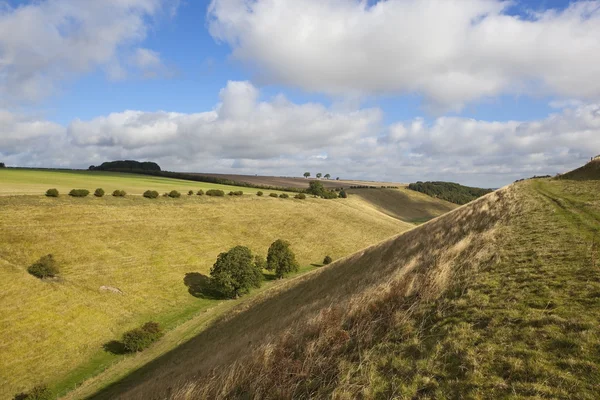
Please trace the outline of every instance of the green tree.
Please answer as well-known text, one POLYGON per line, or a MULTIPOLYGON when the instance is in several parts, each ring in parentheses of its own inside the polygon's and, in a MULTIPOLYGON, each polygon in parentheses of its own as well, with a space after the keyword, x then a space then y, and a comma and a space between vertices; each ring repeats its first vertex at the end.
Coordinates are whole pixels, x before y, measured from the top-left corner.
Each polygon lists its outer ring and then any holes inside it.
POLYGON ((306 191, 310 194, 317 196, 321 196, 325 193, 325 189, 322 183, 318 181, 311 181, 309 184, 309 189, 306 191))
POLYGON ((316 175, 317 179, 320 179, 322 177, 322 173, 317 173, 316 175))
POLYGON ((305 178, 309 178, 311 174, 309 173, 311 172, 305 172, 304 175, 305 178))
POLYGON ((331 175, 328 173, 324 175, 324 178, 328 180, 331 178, 331 175))
POLYGON ((0 162, 0 168, 5 168, 6 167, 5 164, 6 163, 0 162))
POLYGON ((282 278, 286 275, 292 272, 297 272, 299 269, 299 265, 295 258, 295 255, 290 248, 290 244, 283 240, 279 239, 272 243, 268 251, 267 260, 267 270, 274 270, 277 277, 282 278))
POLYGON ((210 272, 210 274, 216 287, 225 295, 232 298, 237 298, 242 294, 246 293, 253 287, 260 287, 262 278, 262 272, 257 266, 254 258, 249 248, 242 246, 235 246, 227 252, 220 253, 210 272))

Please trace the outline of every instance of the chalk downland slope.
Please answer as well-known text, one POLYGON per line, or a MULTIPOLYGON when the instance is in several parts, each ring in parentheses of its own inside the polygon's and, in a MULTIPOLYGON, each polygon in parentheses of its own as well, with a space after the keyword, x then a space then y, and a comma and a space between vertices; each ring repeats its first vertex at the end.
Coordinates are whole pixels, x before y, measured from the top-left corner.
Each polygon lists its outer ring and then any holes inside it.
POLYGON ((563 179, 580 181, 585 180, 600 180, 600 159, 596 159, 591 161, 583 166, 579 168, 559 176, 559 179, 563 179))
POLYGON ((594 399, 600 382, 600 268, 597 236, 600 226, 599 182, 579 183, 544 179, 522 182, 497 191, 412 230, 346 258, 297 280, 275 293, 269 293, 236 314, 214 324, 205 332, 99 394, 94 398, 172 398, 176 399, 251 398, 534 398, 566 398, 594 399))

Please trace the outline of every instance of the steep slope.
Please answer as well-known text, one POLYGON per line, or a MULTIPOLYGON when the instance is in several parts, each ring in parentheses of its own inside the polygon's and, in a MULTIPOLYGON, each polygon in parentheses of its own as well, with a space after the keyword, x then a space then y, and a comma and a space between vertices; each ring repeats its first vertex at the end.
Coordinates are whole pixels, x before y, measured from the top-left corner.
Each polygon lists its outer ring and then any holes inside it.
POLYGON ((114 386, 98 394, 96 398, 338 398, 596 398, 600 377, 600 271, 598 267, 598 237, 600 230, 600 203, 596 200, 600 182, 582 183, 546 180, 522 182, 493 193, 408 232, 360 252, 290 284, 287 290, 267 295, 239 313, 211 326, 207 331, 114 386))
POLYGON ((600 159, 596 159, 591 161, 585 165, 572 171, 566 173, 559 176, 559 179, 576 180, 580 181, 585 180, 600 180, 600 159))

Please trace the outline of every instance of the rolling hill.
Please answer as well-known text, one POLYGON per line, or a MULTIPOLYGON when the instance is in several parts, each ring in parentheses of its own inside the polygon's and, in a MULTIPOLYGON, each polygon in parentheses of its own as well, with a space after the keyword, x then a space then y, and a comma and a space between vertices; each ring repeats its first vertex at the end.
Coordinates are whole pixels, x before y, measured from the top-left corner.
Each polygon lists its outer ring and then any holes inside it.
POLYGON ((377 204, 352 195, 347 199, 328 200, 309 198, 304 200, 257 197, 255 189, 241 188, 120 173, 17 170, 8 169, 0 171, 0 267, 4 277, 0 287, 0 335, 8 340, 0 341, 0 399, 46 382, 57 394, 65 394, 81 384, 101 387, 139 367, 202 332, 214 319, 226 317, 236 308, 290 284, 289 280, 267 282, 264 287, 238 300, 227 301, 202 294, 201 285, 219 253, 239 244, 248 246, 256 253, 265 255, 270 243, 279 237, 290 241, 302 268, 300 275, 319 268, 325 254, 337 259, 415 226, 408 222, 415 217, 430 219, 449 209, 442 201, 437 206, 422 194, 423 208, 416 197, 402 204, 404 211, 395 218, 387 210, 394 205, 377 204), (120 337, 123 332, 150 319, 160 322, 167 330, 165 338, 141 355, 125 356, 105 351, 103 346, 120 337), (200 189, 219 188, 244 191, 245 196, 217 198, 184 195, 180 199, 160 198, 151 201, 139 195, 147 189, 188 191, 200 189), (42 195, 48 187, 58 187, 62 194, 73 188, 125 189, 129 195, 125 198, 105 197, 72 198, 64 194, 57 198, 47 198, 42 195), (28 274, 27 267, 45 254, 53 254, 61 269, 59 279, 42 281, 28 274))
MULTIPOLYGON (((600 270, 598 266, 598 234, 600 230, 600 203, 596 200, 600 183, 542 179, 522 182, 503 188, 420 226, 347 257, 268 292, 211 325, 200 334, 97 393, 91 398, 155 399, 272 398, 567 398, 594 399, 600 382, 600 270)), ((93 393, 90 387, 72 393, 72 399, 93 393)))
POLYGON ((576 180, 580 181, 585 180, 600 180, 600 159, 595 159, 581 167, 567 173, 563 174, 558 177, 559 179, 576 180))

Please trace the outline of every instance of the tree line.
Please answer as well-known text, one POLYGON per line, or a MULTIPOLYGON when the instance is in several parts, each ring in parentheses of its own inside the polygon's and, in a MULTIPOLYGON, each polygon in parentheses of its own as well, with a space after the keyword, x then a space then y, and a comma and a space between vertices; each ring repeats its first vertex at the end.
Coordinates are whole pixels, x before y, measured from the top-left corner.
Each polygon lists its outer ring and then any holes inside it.
POLYGON ((428 195, 432 197, 444 200, 461 205, 465 204, 493 191, 492 189, 486 189, 464 186, 456 183, 439 181, 427 182, 418 181, 418 182, 409 184, 408 188, 428 195))

